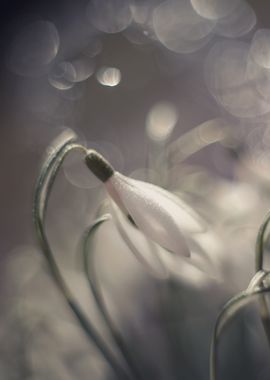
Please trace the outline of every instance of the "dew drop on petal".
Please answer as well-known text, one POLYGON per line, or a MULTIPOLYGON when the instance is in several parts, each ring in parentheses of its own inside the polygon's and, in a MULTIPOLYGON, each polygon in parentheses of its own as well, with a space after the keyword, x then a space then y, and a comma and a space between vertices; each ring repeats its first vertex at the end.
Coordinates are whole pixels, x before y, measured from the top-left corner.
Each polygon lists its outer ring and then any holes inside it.
POLYGON ((73 82, 75 77, 76 77, 76 71, 73 65, 69 62, 63 61, 64 62, 57 63, 52 69, 48 76, 49 83, 54 87, 60 90, 66 90, 72 88, 74 84, 73 82))
POLYGON ((178 120, 178 113, 175 107, 171 104, 167 102, 160 102, 153 106, 150 110, 147 116, 146 123, 146 131, 149 138, 155 141, 161 142, 167 140, 170 136, 178 120))
POLYGON ((87 8, 87 14, 90 21, 93 25, 96 28, 100 31, 107 33, 117 33, 122 31, 126 29, 132 20, 132 15, 130 7, 130 0, 92 0, 89 4, 87 8))
POLYGON ((240 2, 233 12, 227 16, 219 20, 215 29, 215 32, 219 35, 226 37, 232 38, 236 38, 244 35, 251 31, 256 24, 257 18, 256 20, 256 15, 254 11, 248 3, 244 2, 240 2))
POLYGON ((120 83, 121 79, 121 73, 119 69, 112 67, 104 67, 100 69, 99 69, 96 75, 98 82, 104 86, 112 87, 116 86, 120 83))
POLYGON ((212 36, 211 33, 216 25, 214 21, 204 19, 195 12, 188 0, 181 1, 169 0, 163 3, 156 8, 153 14, 153 24, 156 35, 160 42, 169 49, 175 52, 182 53, 190 53, 200 49, 209 41, 212 36))
POLYGON ((10 70, 19 75, 26 76, 37 76, 45 73, 49 65, 57 55, 60 42, 58 32, 54 24, 48 21, 36 21, 23 28, 16 37, 11 45, 10 49, 7 56, 7 65, 10 70))
POLYGON ((212 20, 216 20, 226 16, 232 12, 237 5, 240 0, 190 0, 193 7, 196 12, 202 17, 212 20))
POLYGON ((270 30, 268 29, 259 29, 261 30, 257 30, 252 40, 250 50, 250 54, 252 58, 256 63, 262 67, 270 69, 270 30))

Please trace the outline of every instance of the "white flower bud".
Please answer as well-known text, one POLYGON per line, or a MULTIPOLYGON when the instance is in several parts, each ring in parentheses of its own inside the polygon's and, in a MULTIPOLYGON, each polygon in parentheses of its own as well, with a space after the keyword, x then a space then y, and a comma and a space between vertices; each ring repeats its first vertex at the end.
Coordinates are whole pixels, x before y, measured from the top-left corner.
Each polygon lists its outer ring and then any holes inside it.
POLYGON ((129 178, 115 171, 105 184, 108 192, 115 202, 126 214, 131 216, 138 228, 149 238, 168 250, 174 253, 186 256, 190 256, 190 252, 182 232, 183 231, 190 233, 202 231, 201 224, 199 218, 193 210, 183 202, 176 197, 165 190, 151 184, 129 178))

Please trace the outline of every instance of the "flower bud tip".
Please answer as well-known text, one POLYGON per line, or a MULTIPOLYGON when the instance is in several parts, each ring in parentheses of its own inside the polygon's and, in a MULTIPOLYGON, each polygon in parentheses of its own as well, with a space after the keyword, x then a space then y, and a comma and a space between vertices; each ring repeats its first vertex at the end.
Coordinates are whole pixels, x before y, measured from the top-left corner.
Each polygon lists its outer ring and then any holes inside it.
POLYGON ((89 150, 85 158, 85 162, 87 166, 90 170, 97 178, 103 182, 105 182, 114 174, 114 170, 110 163, 101 155, 97 152, 93 150, 89 150))

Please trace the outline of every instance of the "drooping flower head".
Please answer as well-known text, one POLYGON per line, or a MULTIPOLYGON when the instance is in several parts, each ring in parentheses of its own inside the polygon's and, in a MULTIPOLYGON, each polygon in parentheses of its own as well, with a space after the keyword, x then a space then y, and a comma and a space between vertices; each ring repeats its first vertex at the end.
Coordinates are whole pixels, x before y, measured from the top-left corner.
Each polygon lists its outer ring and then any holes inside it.
POLYGON ((88 167, 104 184, 110 196, 126 216, 133 221, 136 226, 149 238, 164 248, 174 253, 184 256, 190 257, 190 252, 185 238, 183 232, 189 233, 200 232, 202 229, 200 219, 197 215, 191 208, 178 198, 167 191, 152 184, 136 180, 129 178, 114 170, 110 163, 99 154, 90 149, 85 159, 85 161, 88 167))

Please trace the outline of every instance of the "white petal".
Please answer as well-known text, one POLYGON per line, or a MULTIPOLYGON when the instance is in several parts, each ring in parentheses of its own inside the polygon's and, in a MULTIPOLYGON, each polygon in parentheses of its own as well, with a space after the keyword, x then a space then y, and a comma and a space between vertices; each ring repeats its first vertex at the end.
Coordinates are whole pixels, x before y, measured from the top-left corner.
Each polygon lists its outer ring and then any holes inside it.
POLYGON ((170 251, 186 256, 190 255, 189 249, 183 236, 181 231, 182 223, 184 224, 188 221, 187 225, 190 230, 198 228, 198 221, 194 222, 193 217, 186 208, 182 208, 179 202, 175 203, 175 198, 167 192, 155 186, 143 182, 130 179, 117 172, 106 182, 106 187, 112 197, 122 210, 131 215, 139 229, 148 237, 170 251))
POLYGON ((206 229, 206 224, 198 214, 188 205, 182 200, 174 194, 169 192, 162 188, 146 182, 131 179, 131 181, 136 183, 135 185, 143 188, 147 187, 157 193, 163 198, 162 202, 164 206, 170 208, 170 212, 174 215, 174 217, 178 222, 179 225, 181 225, 181 230, 182 230, 188 233, 195 233, 204 232, 206 229))
POLYGON ((166 267, 163 262, 163 260, 160 255, 166 251, 167 255, 176 257, 176 255, 172 255, 166 250, 158 244, 149 238, 137 228, 134 228, 128 221, 124 214, 120 210, 116 203, 112 201, 110 210, 112 214, 115 221, 115 225, 121 238, 126 245, 137 260, 142 264, 143 268, 147 270, 149 274, 150 274, 156 278, 163 279, 168 278, 168 272, 166 267))

